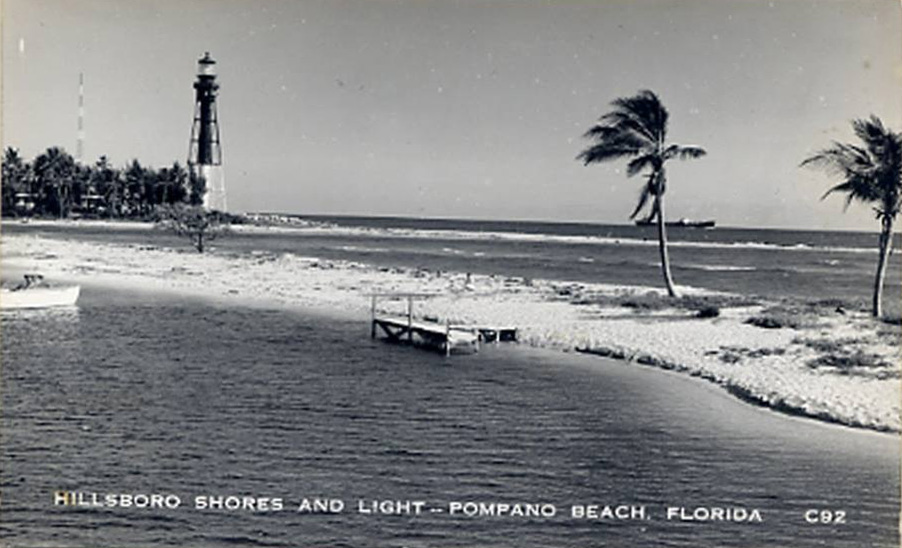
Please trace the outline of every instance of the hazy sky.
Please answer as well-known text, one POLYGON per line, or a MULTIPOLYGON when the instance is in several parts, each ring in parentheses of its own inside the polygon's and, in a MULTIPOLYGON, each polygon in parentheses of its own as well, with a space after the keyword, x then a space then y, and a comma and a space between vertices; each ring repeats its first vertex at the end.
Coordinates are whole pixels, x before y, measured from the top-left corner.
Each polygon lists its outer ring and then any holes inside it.
POLYGON ((7 0, 3 1, 3 142, 30 157, 55 144, 75 153, 79 72, 85 73, 85 158, 91 162, 104 153, 119 166, 134 157, 155 166, 186 160, 193 109, 193 83, 197 59, 207 50, 219 62, 219 111, 228 202, 232 210, 624 222, 634 206, 642 178, 626 179, 623 162, 585 167, 573 159, 587 143, 580 136, 615 99, 649 87, 657 92, 671 112, 670 138, 676 143, 704 145, 708 157, 670 165, 668 217, 716 218, 720 225, 877 229, 870 209, 854 205, 843 215, 841 198, 819 199, 831 181, 825 174, 797 168, 802 159, 834 140, 852 140, 849 120, 875 113, 896 130, 902 129, 902 12, 898 0, 581 0, 319 0, 287 1, 215 0, 167 1, 7 0))

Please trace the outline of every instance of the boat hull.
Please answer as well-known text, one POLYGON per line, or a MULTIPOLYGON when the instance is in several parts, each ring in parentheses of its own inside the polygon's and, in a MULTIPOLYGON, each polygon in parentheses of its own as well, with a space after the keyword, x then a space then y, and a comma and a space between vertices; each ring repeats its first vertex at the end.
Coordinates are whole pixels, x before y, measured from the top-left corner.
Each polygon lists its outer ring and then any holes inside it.
POLYGON ((80 293, 80 286, 68 286, 64 287, 37 287, 14 290, 0 290, 0 306, 3 310, 16 309, 29 309, 68 306, 75 305, 80 293))
MULTIPOLYGON (((668 227, 699 228, 714 228, 717 222, 713 220, 697 221, 691 221, 681 220, 679 221, 669 221, 664 224, 668 227)), ((651 221, 637 221, 634 223, 638 226, 655 226, 657 222, 651 221)))

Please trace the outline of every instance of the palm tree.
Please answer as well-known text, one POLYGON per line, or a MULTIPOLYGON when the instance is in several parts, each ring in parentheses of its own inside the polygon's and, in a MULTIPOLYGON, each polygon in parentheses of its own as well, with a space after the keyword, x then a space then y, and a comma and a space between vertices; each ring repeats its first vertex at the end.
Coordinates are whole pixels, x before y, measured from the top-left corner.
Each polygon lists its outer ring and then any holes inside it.
POLYGON ((872 204, 876 217, 881 223, 878 264, 874 287, 872 313, 874 317, 882 317, 882 293, 885 274, 892 243, 892 232, 894 220, 900 209, 900 196, 902 192, 902 133, 894 133, 884 126, 880 119, 873 115, 868 119, 853 120, 852 126, 856 136, 862 141, 863 146, 835 142, 829 147, 804 160, 801 165, 823 168, 830 174, 841 178, 843 182, 831 188, 823 195, 822 199, 835 192, 846 193, 846 208, 854 201, 872 204))
POLYGON ((91 182, 96 192, 103 198, 108 215, 118 217, 121 212, 121 206, 123 198, 123 187, 120 170, 113 167, 110 163, 107 157, 103 154, 97 161, 92 169, 91 182))
POLYGON ((8 146, 4 151, 2 162, 2 185, 0 185, 0 191, 2 191, 2 205, 0 209, 5 217, 16 210, 16 194, 27 191, 28 177, 30 169, 28 162, 24 161, 17 149, 8 146))
POLYGON ((160 203, 170 205, 185 201, 188 193, 187 189, 188 173, 178 162, 174 162, 171 167, 165 167, 160 170, 159 175, 161 191, 161 196, 160 203))
POLYGON ((61 218, 68 216, 71 203, 73 182, 76 176, 77 167, 73 157, 60 147, 50 147, 43 153, 37 156, 33 163, 33 169, 41 199, 40 203, 44 213, 49 212, 61 218))
POLYGON ((663 197, 666 189, 665 162, 675 158, 684 159, 701 157, 706 154, 705 150, 696 146, 683 146, 666 143, 668 113, 656 94, 648 90, 643 90, 633 97, 619 98, 611 103, 615 109, 599 118, 599 123, 588 130, 583 136, 595 142, 579 154, 576 159, 584 161, 585 165, 623 158, 632 158, 627 166, 627 175, 631 177, 644 172, 646 181, 640 193, 638 205, 629 217, 633 220, 650 202, 650 211, 645 220, 650 221, 656 218, 661 263, 668 294, 672 297, 677 297, 671 273, 668 257, 663 197))
POLYGON ((144 194, 145 190, 145 179, 147 175, 147 169, 141 165, 137 159, 133 159, 123 170, 122 175, 124 186, 125 203, 129 216, 139 215, 145 213, 145 204, 150 198, 144 194))

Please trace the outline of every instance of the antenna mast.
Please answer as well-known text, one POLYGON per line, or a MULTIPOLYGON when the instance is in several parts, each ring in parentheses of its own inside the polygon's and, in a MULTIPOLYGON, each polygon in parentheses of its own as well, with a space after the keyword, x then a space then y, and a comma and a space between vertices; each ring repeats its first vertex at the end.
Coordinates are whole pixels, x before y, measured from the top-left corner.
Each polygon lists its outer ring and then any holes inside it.
POLYGON ((79 88, 78 111, 77 140, 76 159, 79 163, 83 163, 84 141, 85 136, 84 123, 84 77, 83 72, 80 72, 79 77, 79 88))

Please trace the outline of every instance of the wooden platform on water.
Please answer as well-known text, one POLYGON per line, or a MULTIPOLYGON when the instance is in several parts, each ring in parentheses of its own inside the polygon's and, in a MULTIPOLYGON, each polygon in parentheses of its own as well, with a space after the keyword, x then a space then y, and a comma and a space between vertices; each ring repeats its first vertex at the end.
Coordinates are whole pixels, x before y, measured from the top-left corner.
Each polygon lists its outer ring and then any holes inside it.
POLYGON ((437 350, 449 355, 453 352, 477 352, 482 342, 517 341, 517 328, 513 327, 462 326, 422 320, 414 320, 414 303, 416 299, 422 299, 437 296, 433 294, 391 293, 371 295, 371 337, 375 339, 380 332, 390 341, 409 344, 437 350), (378 315, 376 307, 378 298, 407 301, 407 312, 405 316, 389 315, 378 315))

